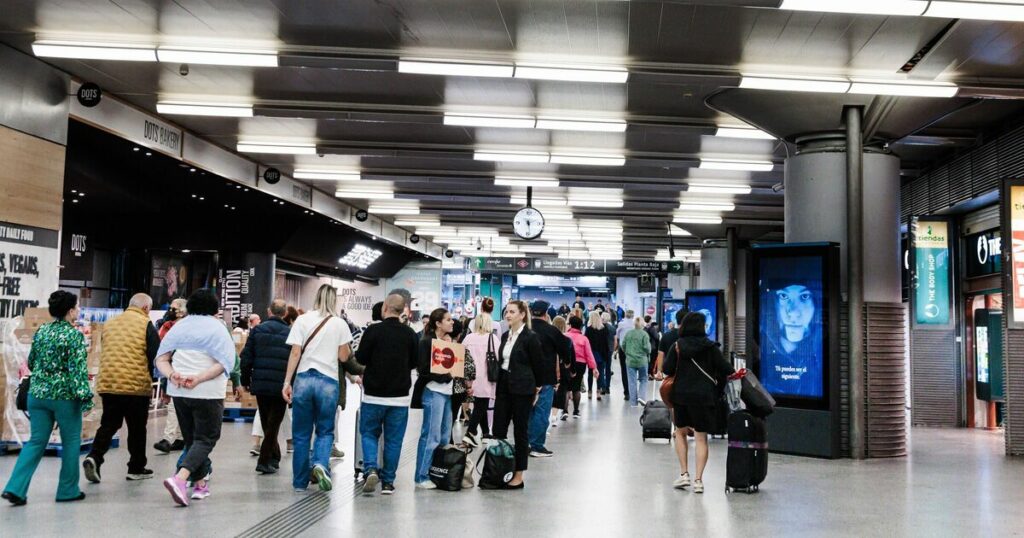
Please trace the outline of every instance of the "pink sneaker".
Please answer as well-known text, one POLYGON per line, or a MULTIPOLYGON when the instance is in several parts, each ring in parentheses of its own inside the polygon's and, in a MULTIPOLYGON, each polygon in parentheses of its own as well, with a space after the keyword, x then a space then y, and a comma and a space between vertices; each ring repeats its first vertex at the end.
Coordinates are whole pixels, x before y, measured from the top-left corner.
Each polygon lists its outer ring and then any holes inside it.
POLYGON ((176 475, 168 478, 163 482, 164 486, 170 493, 174 502, 179 505, 187 507, 189 504, 186 481, 178 478, 176 475))
POLYGON ((205 486, 195 486, 191 495, 191 499, 196 500, 202 500, 210 496, 211 494, 208 481, 205 486))

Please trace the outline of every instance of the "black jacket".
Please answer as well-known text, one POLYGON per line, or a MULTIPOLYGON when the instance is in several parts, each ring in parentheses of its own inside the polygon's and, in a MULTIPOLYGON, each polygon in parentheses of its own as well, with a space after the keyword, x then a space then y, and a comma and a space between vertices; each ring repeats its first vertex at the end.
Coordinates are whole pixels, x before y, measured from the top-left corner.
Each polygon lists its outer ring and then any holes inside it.
POLYGON ((558 381, 556 371, 560 363, 569 363, 567 348, 571 345, 571 341, 556 327, 541 319, 535 319, 532 323, 532 329, 539 339, 542 347, 542 365, 541 370, 536 380, 537 384, 541 386, 555 385, 558 381))
POLYGON ((291 328, 279 317, 271 317, 250 330, 248 339, 240 355, 241 363, 241 383, 253 394, 259 396, 280 396, 285 378, 291 347, 286 342, 291 328))
POLYGON ((590 343, 592 351, 595 355, 599 355, 606 361, 610 359, 609 338, 609 331, 607 327, 603 327, 600 329, 594 329, 588 325, 585 329, 585 335, 590 343))
POLYGON ((724 358, 718 344, 702 336, 683 336, 677 341, 679 353, 677 355, 677 346, 673 345, 667 354, 662 368, 666 375, 675 376, 672 398, 675 404, 702 406, 714 406, 721 394, 726 378, 735 371, 724 358))
POLYGON ((427 384, 432 381, 440 383, 445 383, 453 381, 451 374, 438 374, 430 372, 432 345, 433 338, 424 337, 419 339, 418 347, 417 368, 418 378, 413 391, 411 404, 411 408, 418 409, 422 409, 422 396, 427 384))
POLYGON ((370 326, 365 329, 355 356, 359 363, 365 366, 363 374, 363 387, 366 395, 390 398, 408 396, 412 384, 410 372, 418 366, 419 343, 413 330, 404 324, 397 318, 389 318, 381 322, 370 326))
MULTIPOLYGON (((524 395, 533 395, 541 384, 537 381, 544 377, 545 362, 543 350, 540 339, 534 331, 524 326, 511 351, 509 366, 509 394, 524 395)), ((503 361, 505 345, 512 330, 503 334, 498 352, 499 361, 503 361)))

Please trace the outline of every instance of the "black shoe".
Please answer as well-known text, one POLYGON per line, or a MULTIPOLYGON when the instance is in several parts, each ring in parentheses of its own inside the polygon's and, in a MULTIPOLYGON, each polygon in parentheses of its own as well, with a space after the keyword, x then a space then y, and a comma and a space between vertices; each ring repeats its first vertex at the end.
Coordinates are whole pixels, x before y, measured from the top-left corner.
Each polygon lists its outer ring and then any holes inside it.
POLYGON ((27 500, 11 493, 4 491, 0 496, 2 498, 10 502, 14 506, 22 506, 26 504, 27 500))
POLYGON ((126 480, 132 481, 150 479, 154 477, 154 471, 147 469, 143 469, 142 471, 135 473, 129 472, 126 476, 126 480))
POLYGON ((185 447, 185 443, 183 439, 179 439, 171 443, 171 447, 172 451, 180 451, 184 449, 185 447))
POLYGON ((160 452, 164 454, 170 453, 173 449, 171 443, 165 439, 161 439, 161 440, 153 445, 153 448, 160 452))
POLYGON ((392 495, 395 491, 395 486, 391 483, 383 483, 381 490, 381 495, 392 495))
POLYGON ((516 485, 510 485, 506 486, 506 489, 515 490, 519 490, 524 489, 525 485, 525 482, 521 482, 520 484, 516 485))
POLYGON ((255 469, 256 472, 260 474, 274 474, 278 472, 278 469, 271 464, 258 464, 255 469))
POLYGON ((71 502, 80 501, 85 499, 86 495, 83 491, 78 496, 66 499, 56 499, 56 502, 71 502))
POLYGON ((91 457, 86 457, 82 464, 85 476, 89 482, 96 483, 100 483, 101 481, 100 465, 91 457))
POLYGON ((271 466, 276 470, 278 470, 280 467, 280 461, 276 460, 272 461, 268 464, 271 466))
POLYGON ((625 401, 629 401, 630 399, 631 398, 627 395, 625 395, 624 398, 625 401))

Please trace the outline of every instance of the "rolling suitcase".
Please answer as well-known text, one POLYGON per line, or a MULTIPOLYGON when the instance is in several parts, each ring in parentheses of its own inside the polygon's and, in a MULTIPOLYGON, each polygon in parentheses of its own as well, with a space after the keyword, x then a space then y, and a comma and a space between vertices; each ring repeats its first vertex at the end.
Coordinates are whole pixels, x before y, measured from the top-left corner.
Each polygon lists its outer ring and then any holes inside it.
POLYGON ((766 477, 768 462, 768 448, 765 422, 744 409, 730 414, 728 421, 728 444, 725 492, 740 491, 755 494, 766 477))
POLYGON ((667 406, 659 400, 652 400, 645 404, 643 411, 640 417, 640 423, 642 427, 642 439, 654 438, 671 439, 672 435, 672 422, 671 413, 667 406))

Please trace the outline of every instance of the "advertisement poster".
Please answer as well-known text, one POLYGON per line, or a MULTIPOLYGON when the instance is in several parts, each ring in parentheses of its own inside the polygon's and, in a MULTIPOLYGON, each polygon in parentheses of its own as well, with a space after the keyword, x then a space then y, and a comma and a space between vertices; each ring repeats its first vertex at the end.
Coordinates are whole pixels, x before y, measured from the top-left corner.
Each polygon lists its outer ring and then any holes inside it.
POLYGON ((358 326, 363 327, 370 323, 372 319, 372 307, 376 303, 384 300, 385 290, 379 286, 359 281, 349 282, 340 280, 332 282, 338 288, 338 305, 348 319, 358 326))
POLYGON ((0 319, 21 316, 27 308, 45 307, 50 294, 58 289, 58 235, 56 231, 4 222, 0 222, 0 319))
POLYGON ((822 399, 824 393, 823 363, 825 354, 822 318, 823 299, 822 259, 817 256, 799 256, 795 257, 765 258, 760 262, 759 287, 759 333, 761 345, 760 373, 763 386, 774 396, 822 399))
POLYGON ((232 325, 237 324, 238 320, 255 312, 264 319, 274 291, 275 255, 271 253, 222 254, 219 259, 218 280, 218 290, 221 308, 225 313, 225 317, 230 314, 232 325))
POLYGON ((153 299, 154 308, 166 310, 172 300, 181 297, 187 297, 188 269, 182 257, 163 254, 153 254, 151 261, 151 274, 150 295, 153 299))
POLYGON ((714 341, 718 341, 718 299, 717 295, 707 294, 687 294, 687 305, 690 312, 699 313, 705 315, 705 333, 708 339, 714 341))
POLYGON ((437 339, 433 339, 432 343, 430 372, 436 374, 449 374, 455 378, 464 378, 465 356, 465 347, 460 344, 437 339))
POLYGON ((948 229, 948 223, 944 221, 929 221, 919 220, 916 224, 914 238, 915 260, 915 319, 917 324, 928 325, 947 325, 950 321, 950 255, 948 229))
POLYGON ((1012 315, 1012 319, 1015 324, 1024 321, 1024 185, 1010 185, 1009 190, 1009 213, 1011 241, 1012 315))
POLYGON ((669 328, 678 329, 676 325, 676 313, 680 310, 684 308, 684 301, 681 299, 667 299, 662 302, 662 326, 666 332, 669 328))
POLYGON ((438 308, 441 304, 442 272, 440 262, 414 262, 408 264, 393 277, 386 280, 385 293, 395 289, 405 289, 409 291, 413 299, 412 303, 409 307, 410 320, 418 321, 423 314, 429 314, 431 310, 438 308))

